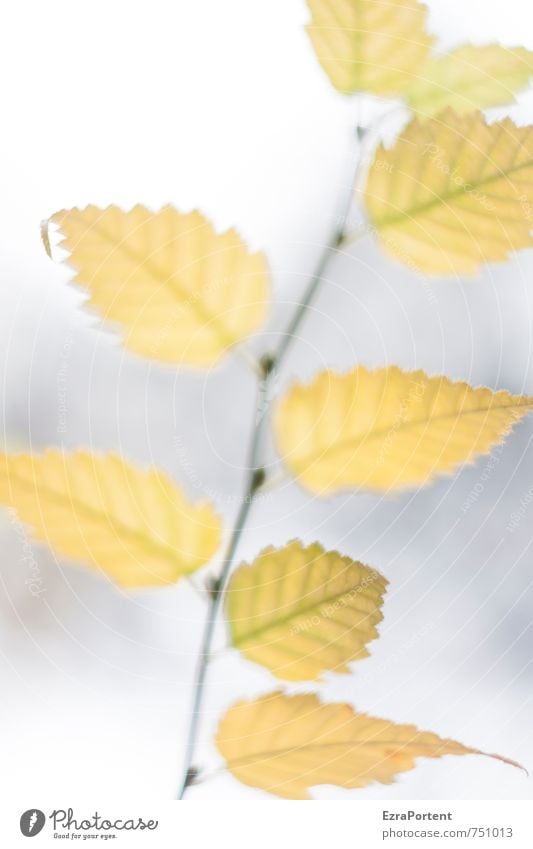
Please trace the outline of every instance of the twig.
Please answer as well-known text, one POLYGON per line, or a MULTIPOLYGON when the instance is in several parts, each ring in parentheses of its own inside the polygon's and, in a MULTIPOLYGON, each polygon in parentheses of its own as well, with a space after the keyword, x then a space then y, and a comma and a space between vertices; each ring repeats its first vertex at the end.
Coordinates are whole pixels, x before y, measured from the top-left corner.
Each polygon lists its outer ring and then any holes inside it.
POLYGON ((325 271, 332 257, 338 253, 344 242, 347 221, 354 197, 354 187, 358 179, 360 166, 362 161, 361 153, 366 130, 358 125, 356 129, 358 141, 358 154, 356 167, 348 186, 337 221, 337 225, 333 230, 327 243, 322 252, 314 272, 300 301, 283 334, 274 356, 274 367, 279 368, 293 342, 310 306, 318 291, 325 271))
POLYGON ((240 508, 227 548, 220 574, 209 587, 210 597, 195 678, 193 702, 190 717, 183 771, 183 780, 178 799, 182 799, 188 787, 194 782, 197 772, 193 765, 202 702, 214 631, 226 581, 233 563, 234 556, 256 493, 266 478, 264 471, 259 465, 259 454, 261 446, 261 439, 267 418, 264 414, 270 374, 265 374, 259 382, 255 418, 249 452, 248 477, 245 493, 240 508))
MULTIPOLYGON (((188 787, 194 784, 199 775, 199 770, 194 761, 202 705, 216 622, 226 584, 234 561, 235 554, 255 497, 265 481, 266 473, 260 461, 263 434, 268 420, 269 390, 275 371, 279 370, 319 288, 325 271, 332 257, 337 254, 345 236, 345 227, 353 198, 353 188, 358 176, 357 166, 349 184, 335 228, 323 250, 314 272, 302 297, 282 336, 280 343, 273 354, 262 356, 260 364, 255 417, 251 435, 248 463, 248 476, 242 503, 225 554, 220 574, 212 583, 209 589, 209 603, 195 677, 193 698, 188 729, 182 781, 178 799, 183 799, 188 787)), ((357 132, 360 150, 364 131, 358 127, 357 132)))

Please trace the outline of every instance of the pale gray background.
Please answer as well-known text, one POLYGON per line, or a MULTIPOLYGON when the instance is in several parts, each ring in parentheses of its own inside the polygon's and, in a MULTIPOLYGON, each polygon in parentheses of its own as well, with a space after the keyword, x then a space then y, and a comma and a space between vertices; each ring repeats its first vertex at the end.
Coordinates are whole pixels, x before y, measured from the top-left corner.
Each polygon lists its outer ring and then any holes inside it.
MULTIPOLYGON (((68 287, 69 270, 48 260, 39 241, 39 221, 59 208, 92 203, 198 206, 221 227, 236 225, 252 246, 267 251, 279 300, 269 327, 275 329, 302 288, 332 222, 349 167, 356 102, 334 93, 317 64, 302 27, 308 16, 301 0, 183 0, 144 2, 22 2, 10 4, 0 36, 3 183, 0 196, 1 286, 0 324, 4 435, 8 449, 57 445, 119 450, 134 461, 162 465, 193 494, 210 493, 230 524, 243 480, 243 444, 253 413, 253 380, 240 363, 230 361, 207 375, 161 368, 126 354, 79 309, 80 294, 68 287), (63 390, 66 394, 65 434, 59 430, 63 390)), ((531 525, 533 521, 531 420, 519 427, 489 471, 485 460, 428 489, 395 497, 344 496, 319 504, 290 483, 256 507, 239 553, 251 559, 266 543, 283 543, 294 536, 336 547, 381 569, 391 582, 380 639, 350 677, 330 677, 320 690, 327 699, 349 699, 359 708, 516 758, 533 770, 532 692, 533 686, 531 525), (512 513, 522 512, 514 534, 506 530, 512 513), (479 498, 465 511, 464 502, 481 482, 479 498)), ((28 591, 29 564, 20 529, 1 519, 0 681, 2 788, 36 804, 44 794, 58 805, 117 793, 169 799, 175 791, 202 606, 185 582, 168 589, 125 594, 88 571, 66 564, 36 545, 34 553, 46 592, 36 599, 28 591)), ((509 263, 487 267, 475 280, 433 282, 431 298, 411 272, 384 258, 369 238, 338 261, 279 381, 312 374, 321 366, 396 363, 517 392, 533 392, 532 342, 533 252, 523 252, 509 263)), ((521 773, 494 761, 473 757, 423 763, 388 787, 376 785, 357 792, 322 787, 314 793, 319 798, 530 798, 533 784, 521 773)), ((533 47, 532 14, 528 0, 433 0, 430 25, 445 46, 469 39, 533 47)), ((227 703, 277 686, 270 674, 228 653, 213 666, 204 739, 227 703)), ((191 792, 191 798, 257 798, 257 793, 223 775, 191 792)), ((532 92, 499 113, 533 122, 532 92)), ((206 744, 201 762, 217 767, 217 754, 206 744)))

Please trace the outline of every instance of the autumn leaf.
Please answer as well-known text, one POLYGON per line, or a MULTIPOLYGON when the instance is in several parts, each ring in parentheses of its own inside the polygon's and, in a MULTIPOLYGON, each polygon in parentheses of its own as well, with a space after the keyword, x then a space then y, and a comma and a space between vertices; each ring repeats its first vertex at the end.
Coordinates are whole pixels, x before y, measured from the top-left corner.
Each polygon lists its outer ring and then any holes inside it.
POLYGON ((364 195, 370 221, 384 249, 399 260, 426 274, 443 275, 475 274, 484 262, 505 260, 513 251, 532 245, 533 126, 517 127, 509 118, 489 125, 480 111, 459 116, 449 109, 433 119, 412 121, 390 149, 379 147, 369 173, 364 195))
POLYGON ((69 262, 76 271, 75 282, 89 292, 88 304, 99 312, 105 320, 117 326, 128 349, 159 361, 183 365, 210 366, 229 350, 259 328, 264 322, 269 294, 269 276, 266 261, 262 254, 249 252, 234 229, 218 235, 206 218, 196 211, 184 215, 169 205, 154 214, 140 204, 126 213, 114 205, 102 210, 94 206, 55 213, 50 220, 59 227, 64 238, 61 244, 69 253, 69 262))
POLYGON ((334 87, 342 93, 365 92, 394 97, 411 84, 425 62, 433 40, 425 31, 427 7, 416 0, 308 0, 312 18, 307 30, 319 61, 334 87))
POLYGON ((533 397, 513 395, 505 391, 493 392, 487 388, 474 388, 463 382, 453 382, 444 376, 430 377, 420 370, 405 372, 394 366, 369 371, 361 365, 342 376, 328 370, 320 372, 309 385, 295 384, 282 399, 276 414, 276 437, 279 451, 290 470, 306 488, 319 495, 328 495, 347 488, 365 488, 382 491, 428 483, 439 474, 452 472, 458 465, 472 462, 477 456, 488 452, 506 436, 515 424, 533 408, 533 397))
POLYGON ((207 563, 219 547, 221 531, 220 522, 209 503, 192 504, 172 481, 161 471, 142 471, 113 454, 100 456, 80 451, 69 456, 53 449, 41 455, 0 455, 0 502, 15 509, 22 521, 30 526, 36 539, 44 541, 61 555, 83 562, 106 573, 116 583, 125 587, 134 587, 169 584, 207 563))
POLYGON ((497 44, 481 46, 465 45, 447 54, 430 59, 405 94, 407 102, 413 110, 426 116, 434 115, 447 107, 451 107, 458 113, 500 105, 515 101, 514 94, 526 86, 533 75, 533 52, 523 48, 507 48, 497 44))
MULTIPOLYGON (((397 774, 414 769, 417 757, 437 758, 447 755, 485 754, 453 740, 441 738, 431 732, 421 731, 411 725, 399 725, 355 711, 348 704, 324 704, 313 694, 289 696, 276 692, 253 701, 241 702, 230 708, 221 721, 216 738, 216 744, 230 771, 239 781, 284 798, 301 800, 309 798, 308 788, 318 785, 331 784, 347 788, 362 788, 373 782, 390 784, 397 774)), ((520 765, 497 755, 487 755, 514 766, 520 765)))
POLYGON ((315 680, 327 669, 341 674, 350 672, 346 663, 369 656, 365 645, 378 636, 376 627, 382 618, 381 608, 387 582, 378 572, 335 551, 326 551, 318 542, 305 547, 296 539, 281 549, 270 547, 261 552, 251 565, 241 565, 232 576, 227 592, 227 613, 232 645, 241 650, 246 657, 267 667, 279 678, 287 680, 315 680))

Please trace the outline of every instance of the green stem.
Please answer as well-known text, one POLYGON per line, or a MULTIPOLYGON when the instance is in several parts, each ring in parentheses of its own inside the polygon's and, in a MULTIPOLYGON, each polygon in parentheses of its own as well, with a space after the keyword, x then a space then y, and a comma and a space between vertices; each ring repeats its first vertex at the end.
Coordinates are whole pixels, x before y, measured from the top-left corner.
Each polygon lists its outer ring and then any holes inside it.
POLYGON ((265 409, 271 372, 261 377, 258 387, 255 418, 249 452, 248 473, 247 485, 223 561, 221 572, 210 588, 209 603, 195 677, 193 701, 191 709, 183 771, 183 777, 178 799, 182 800, 188 787, 193 784, 198 770, 193 766, 193 762, 198 734, 200 716, 215 626, 229 572, 255 496, 265 478, 264 470, 258 465, 263 432, 267 418, 265 409))
MULTIPOLYGON (((345 226, 353 198, 353 190, 358 174, 359 159, 341 208, 337 222, 322 252, 314 272, 295 311, 282 335, 274 354, 263 356, 260 363, 255 419, 251 435, 248 462, 248 475, 244 495, 228 545, 219 576, 211 585, 209 603, 196 670, 183 769, 183 777, 178 799, 182 800, 188 788, 195 783, 199 770, 194 763, 202 707, 215 627, 226 584, 233 564, 237 548, 249 515, 255 497, 265 480, 265 471, 260 462, 262 440, 268 418, 269 390, 275 372, 279 370, 319 288, 331 258, 337 255, 345 237, 345 226)), ((358 141, 362 141, 363 131, 357 127, 358 141)))
POLYGON ((321 254, 314 272, 305 290, 302 298, 291 318, 283 334, 280 342, 273 357, 274 367, 279 368, 289 349, 295 340, 297 332, 307 315, 309 308, 317 294, 325 272, 332 257, 338 254, 346 239, 346 223, 353 202, 354 190, 357 181, 362 160, 361 153, 363 143, 367 130, 357 125, 356 130, 359 153, 353 175, 348 184, 337 221, 337 225, 333 230, 321 254))

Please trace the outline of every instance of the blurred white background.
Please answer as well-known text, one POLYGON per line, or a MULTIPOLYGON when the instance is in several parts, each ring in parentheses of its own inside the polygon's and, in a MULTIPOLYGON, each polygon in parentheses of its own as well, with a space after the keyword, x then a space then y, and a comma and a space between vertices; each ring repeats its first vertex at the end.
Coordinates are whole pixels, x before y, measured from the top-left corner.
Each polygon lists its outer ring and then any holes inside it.
MULTIPOLYGON (((39 239, 39 221, 62 207, 105 204, 198 207, 223 228, 234 224, 253 247, 267 251, 278 301, 271 318, 272 338, 303 287, 330 229, 350 170, 352 130, 360 105, 335 93, 316 62, 303 28, 308 16, 303 0, 168 0, 75 3, 20 0, 6 7, 0 40, 2 74, 0 355, 4 438, 8 449, 55 445, 119 450, 131 460, 163 466, 193 494, 214 497, 229 526, 236 512, 243 479, 243 446, 253 413, 253 377, 232 358, 208 374, 160 367, 127 354, 80 309, 81 297, 69 284, 70 269, 47 259, 39 239)), ((319 689, 325 698, 348 700, 361 709, 515 758, 533 770, 533 703, 532 420, 522 423, 490 466, 486 459, 425 490, 390 498, 355 494, 317 503, 292 483, 258 502, 240 549, 241 558, 252 558, 265 544, 317 539, 380 569, 391 581, 380 638, 350 676, 330 676, 319 689), (512 533, 508 527, 514 513, 521 517, 512 533)), ((1 520, 0 679, 2 791, 37 805, 44 794, 57 805, 116 794, 167 799, 175 794, 203 605, 184 582, 166 590, 125 593, 88 571, 60 561, 38 545, 29 550, 20 529, 4 514, 1 520), (44 591, 36 598, 27 589, 34 556, 44 591)), ((486 267, 477 279, 433 281, 431 298, 412 272, 383 257, 369 238, 337 261, 280 378, 280 388, 297 375, 308 377, 324 364, 342 369, 359 361, 371 366, 393 363, 517 392, 532 392, 533 252, 523 252, 511 262, 486 267)), ((316 798, 531 798, 533 778, 495 761, 472 756, 424 763, 392 784, 348 792, 329 787, 314 790, 316 798)), ((533 47, 533 12, 528 0, 432 0, 430 26, 445 47, 469 40, 533 47)), ((275 688, 270 674, 228 652, 212 666, 200 764, 214 768, 220 763, 208 740, 222 709, 236 699, 275 688)), ((223 774, 191 791, 190 799, 252 799, 260 795, 223 774)), ((533 122, 533 91, 495 114, 511 114, 518 123, 533 122)))

